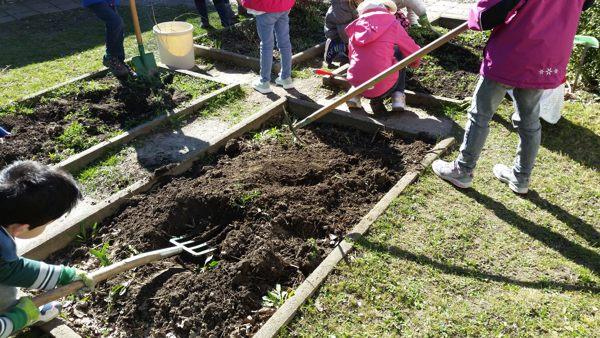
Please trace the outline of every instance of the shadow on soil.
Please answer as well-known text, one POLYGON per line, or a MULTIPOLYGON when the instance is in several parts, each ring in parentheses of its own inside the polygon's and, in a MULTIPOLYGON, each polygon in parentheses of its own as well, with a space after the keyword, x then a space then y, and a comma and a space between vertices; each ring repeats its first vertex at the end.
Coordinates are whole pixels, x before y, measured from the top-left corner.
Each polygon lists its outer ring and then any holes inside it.
MULTIPOLYGON (((595 274, 600 275, 600 255, 596 252, 571 241, 559 233, 545 227, 539 225, 521 216, 514 211, 509 209, 501 203, 473 189, 465 190, 454 188, 459 192, 471 198, 492 212, 498 217, 519 230, 549 247, 568 259, 591 270, 595 274)), ((534 199, 537 194, 534 194, 534 199)))
MULTIPOLYGON (((575 124, 563 116, 556 125, 542 122, 542 146, 551 151, 567 155, 573 160, 591 169, 596 169, 600 167, 600 158, 597 152, 592 150, 600 149, 600 137, 589 129, 575 124)), ((515 130, 511 122, 505 118, 507 117, 496 114, 493 119, 509 130, 515 130)))
POLYGON ((582 291, 587 292, 600 293, 600 288, 591 286, 570 284, 546 280, 536 281, 524 281, 501 275, 488 273, 475 269, 448 264, 437 261, 425 255, 417 254, 401 248, 383 243, 370 241, 366 237, 355 236, 355 243, 366 250, 389 254, 399 259, 406 260, 422 265, 434 268, 444 273, 462 277, 468 277, 483 281, 492 281, 500 283, 512 284, 522 287, 541 289, 553 288, 571 291, 582 291))

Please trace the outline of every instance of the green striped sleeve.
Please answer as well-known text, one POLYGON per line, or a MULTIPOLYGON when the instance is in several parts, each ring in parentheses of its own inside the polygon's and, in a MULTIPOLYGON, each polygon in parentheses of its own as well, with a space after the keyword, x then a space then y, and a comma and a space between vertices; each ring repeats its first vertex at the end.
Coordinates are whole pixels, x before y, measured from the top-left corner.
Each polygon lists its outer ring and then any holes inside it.
POLYGON ((16 260, 10 262, 0 261, 0 284, 11 286, 21 287, 33 289, 49 290, 54 288, 61 282, 73 280, 75 273, 71 271, 62 272, 67 268, 57 265, 51 265, 41 262, 20 257, 16 260))

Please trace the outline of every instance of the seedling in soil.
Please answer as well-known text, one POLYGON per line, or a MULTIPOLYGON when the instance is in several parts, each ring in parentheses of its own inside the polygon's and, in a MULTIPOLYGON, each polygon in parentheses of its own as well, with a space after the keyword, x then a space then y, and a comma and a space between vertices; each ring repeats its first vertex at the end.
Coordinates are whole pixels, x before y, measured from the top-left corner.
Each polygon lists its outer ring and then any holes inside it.
POLYGON ((0 117, 12 115, 33 115, 34 111, 33 109, 22 104, 16 103, 12 103, 1 107, 0 108, 0 117))
POLYGON ((243 208, 247 206, 247 205, 262 194, 259 190, 254 190, 249 192, 244 192, 241 197, 238 198, 235 202, 235 204, 243 208))
POLYGON ((256 133, 252 136, 253 140, 260 142, 272 139, 279 140, 283 138, 283 134, 280 129, 276 127, 272 127, 272 128, 264 130, 260 132, 256 133))
POLYGON ((293 291, 283 291, 280 284, 277 284, 274 290, 268 292, 266 296, 263 296, 262 300, 262 305, 265 307, 278 308, 282 306, 289 298, 293 296, 293 291))
POLYGON ((92 248, 89 250, 90 254, 91 254, 99 260, 101 266, 107 266, 111 264, 111 262, 108 256, 109 243, 105 242, 100 249, 96 249, 92 248))
POLYGON ((76 241, 79 243, 85 243, 89 241, 95 239, 98 234, 98 223, 94 223, 94 224, 89 227, 89 228, 82 225, 80 225, 80 230, 76 237, 76 241))
POLYGON ((131 283, 131 281, 127 281, 127 282, 119 284, 114 285, 110 290, 106 300, 108 304, 108 308, 107 308, 109 313, 113 311, 112 310, 117 299, 123 296, 127 293, 128 289, 128 287, 131 283))
POLYGON ((313 261, 319 257, 319 253, 318 246, 315 238, 309 238, 307 241, 311 248, 311 250, 309 254, 309 260, 313 261))
POLYGON ((214 256, 210 255, 212 256, 208 256, 205 261, 203 266, 201 268, 197 269, 197 272, 203 273, 207 271, 216 269, 218 266, 220 261, 214 260, 214 256))

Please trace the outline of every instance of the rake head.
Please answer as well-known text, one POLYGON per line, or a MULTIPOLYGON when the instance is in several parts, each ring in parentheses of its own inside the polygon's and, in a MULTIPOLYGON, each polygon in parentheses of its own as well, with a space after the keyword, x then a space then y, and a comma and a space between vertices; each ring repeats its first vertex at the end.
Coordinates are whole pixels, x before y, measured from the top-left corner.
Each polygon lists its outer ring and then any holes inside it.
POLYGON ((179 237, 176 237, 169 240, 173 245, 180 248, 190 254, 194 256, 201 256, 209 253, 215 250, 215 248, 207 248, 209 243, 203 243, 199 244, 194 240, 187 240, 187 236, 183 236, 179 237))

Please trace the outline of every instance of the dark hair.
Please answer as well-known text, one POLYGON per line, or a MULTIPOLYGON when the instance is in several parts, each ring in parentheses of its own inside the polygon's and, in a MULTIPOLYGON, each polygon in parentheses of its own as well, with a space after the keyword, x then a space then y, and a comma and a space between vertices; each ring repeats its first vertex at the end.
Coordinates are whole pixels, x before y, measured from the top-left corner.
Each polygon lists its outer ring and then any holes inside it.
POLYGON ((82 197, 78 184, 70 174, 33 161, 17 161, 6 167, 0 173, 0 226, 6 226, 12 224, 29 224, 31 229, 44 225, 60 217, 71 210, 82 197))

